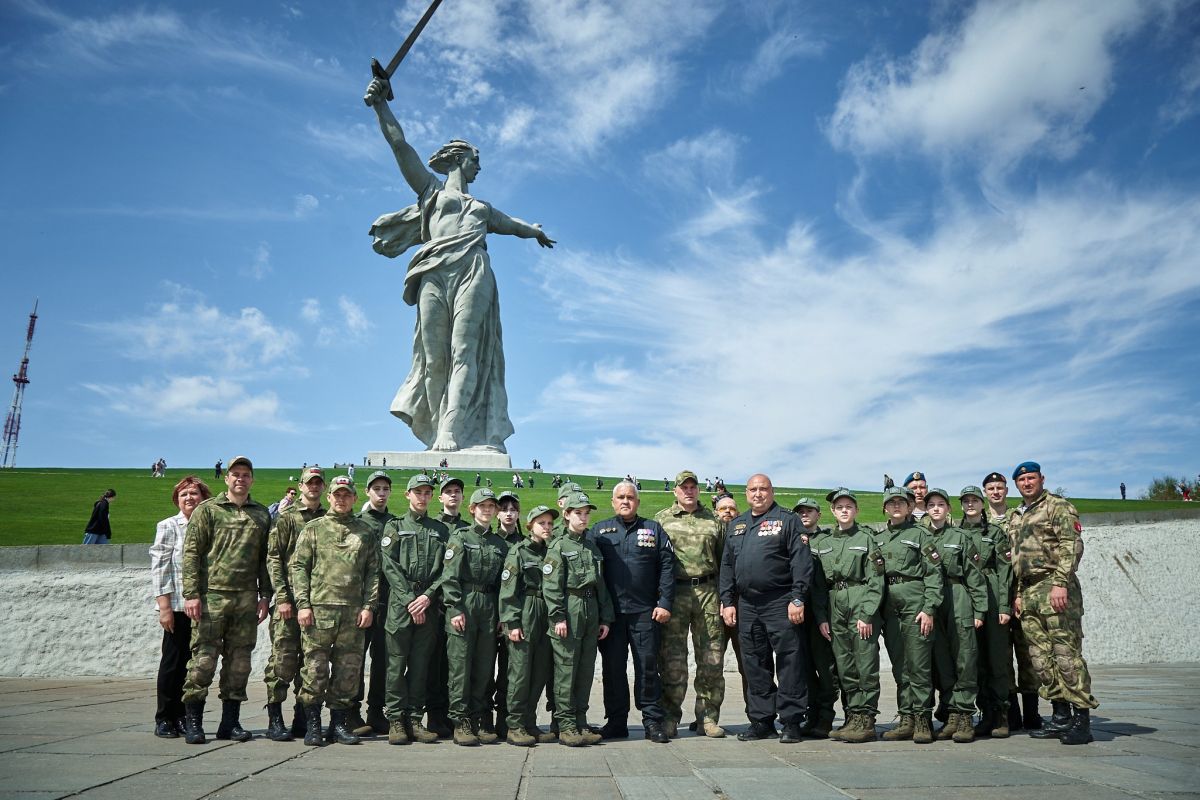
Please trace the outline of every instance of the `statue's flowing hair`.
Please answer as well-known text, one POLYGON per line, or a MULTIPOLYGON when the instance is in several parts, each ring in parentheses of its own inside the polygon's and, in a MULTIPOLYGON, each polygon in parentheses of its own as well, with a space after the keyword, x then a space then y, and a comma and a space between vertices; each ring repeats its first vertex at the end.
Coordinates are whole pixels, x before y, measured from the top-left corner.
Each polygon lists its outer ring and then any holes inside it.
POLYGON ((455 139, 444 145, 428 159, 428 166, 438 174, 447 175, 452 167, 458 164, 464 155, 471 154, 478 158, 479 150, 465 140, 455 139))

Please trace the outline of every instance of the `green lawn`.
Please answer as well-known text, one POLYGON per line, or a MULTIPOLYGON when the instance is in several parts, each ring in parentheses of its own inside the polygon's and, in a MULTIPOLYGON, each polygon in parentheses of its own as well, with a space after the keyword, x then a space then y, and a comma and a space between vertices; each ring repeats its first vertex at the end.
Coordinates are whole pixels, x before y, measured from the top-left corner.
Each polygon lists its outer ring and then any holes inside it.
MULTIPOLYGON (((199 474, 216 491, 225 487, 212 484, 212 467, 202 470, 168 469, 166 479, 150 478, 147 470, 123 469, 30 469, 0 470, 0 545, 79 544, 93 504, 106 488, 114 488, 119 493, 110 511, 115 543, 152 542, 156 522, 176 512, 169 499, 172 486, 186 474, 199 474)), ((266 506, 279 499, 298 469, 263 469, 258 469, 252 496, 266 506)), ((1077 499, 1073 501, 1082 513, 1194 507, 1192 503, 1077 499)), ((554 505, 555 491, 549 487, 552 474, 536 474, 536 486, 520 491, 525 510, 539 504, 554 505)), ((663 491, 663 482, 643 480, 642 514, 649 516, 670 504, 673 495, 663 491)), ((617 477, 604 476, 605 491, 595 493, 595 476, 572 476, 594 495, 592 499, 599 507, 593 519, 612 514, 607 499, 617 477)), ((882 521, 880 492, 864 492, 859 494, 863 522, 882 521)), ((776 499, 786 507, 804 494, 822 499, 828 489, 779 487, 776 499)), ((403 484, 415 470, 389 470, 398 489, 392 511, 403 510, 403 484)), ((484 477, 491 477, 497 492, 511 487, 511 471, 484 472, 484 477)), ((746 508, 741 486, 729 486, 742 508, 746 508)), ((371 471, 359 467, 355 476, 361 483, 371 471)), ((474 472, 466 475, 468 497, 473 485, 474 472)), ((366 497, 360 486, 360 500, 366 497)), ((828 511, 822 519, 829 522, 828 511)))

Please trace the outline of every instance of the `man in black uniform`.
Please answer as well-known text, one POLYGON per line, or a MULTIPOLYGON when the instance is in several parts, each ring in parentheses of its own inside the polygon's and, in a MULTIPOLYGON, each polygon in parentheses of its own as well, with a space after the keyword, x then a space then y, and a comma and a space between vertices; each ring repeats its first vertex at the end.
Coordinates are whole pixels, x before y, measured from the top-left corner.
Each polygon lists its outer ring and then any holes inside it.
POLYGON ((663 728, 662 686, 658 660, 663 625, 670 619, 675 589, 675 556, 669 539, 659 523, 637 515, 640 499, 635 483, 623 480, 614 486, 612 504, 617 516, 595 523, 589 534, 604 557, 604 575, 616 616, 607 637, 598 642, 602 661, 604 705, 607 720, 600 733, 605 739, 626 738, 630 699, 627 677, 628 657, 632 651, 634 667, 634 700, 642 715, 645 737, 655 743, 670 742, 663 728))
POLYGON ((749 689, 750 728, 737 736, 743 741, 776 737, 774 719, 777 714, 783 725, 781 742, 798 743, 807 702, 805 635, 804 620, 813 571, 810 549, 803 540, 800 519, 775 503, 773 486, 767 475, 755 474, 747 482, 746 495, 751 508, 729 523, 720 574, 720 594, 724 623, 729 626, 737 625, 743 653, 743 666, 749 689))

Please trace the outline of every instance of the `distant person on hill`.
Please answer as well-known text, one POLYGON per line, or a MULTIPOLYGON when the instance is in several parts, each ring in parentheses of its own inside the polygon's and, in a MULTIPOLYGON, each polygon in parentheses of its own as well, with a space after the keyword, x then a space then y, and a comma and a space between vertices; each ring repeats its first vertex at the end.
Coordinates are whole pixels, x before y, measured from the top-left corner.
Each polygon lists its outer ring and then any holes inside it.
POLYGON ((1127 490, 1126 486, 1123 481, 1120 485, 1120 492, 1122 500, 1126 500, 1127 490))
POLYGON ((218 480, 222 478, 223 474, 223 460, 219 458, 215 464, 214 471, 214 478, 218 480))
POLYGON ((152 587, 163 633, 157 683, 157 710, 155 716, 155 735, 162 738, 177 738, 182 734, 185 711, 182 696, 190 653, 191 621, 184 612, 182 571, 184 539, 188 522, 195 507, 212 495, 209 487, 195 475, 189 475, 177 483, 172 492, 172 501, 180 512, 157 523, 154 544, 150 547, 152 587))
POLYGON ((109 503, 116 498, 116 490, 111 488, 106 490, 94 505, 91 516, 85 528, 83 544, 108 544, 111 537, 111 529, 109 517, 109 503))
POLYGON ((883 487, 885 491, 888 489, 893 488, 895 485, 894 481, 891 476, 885 473, 884 476, 883 487))

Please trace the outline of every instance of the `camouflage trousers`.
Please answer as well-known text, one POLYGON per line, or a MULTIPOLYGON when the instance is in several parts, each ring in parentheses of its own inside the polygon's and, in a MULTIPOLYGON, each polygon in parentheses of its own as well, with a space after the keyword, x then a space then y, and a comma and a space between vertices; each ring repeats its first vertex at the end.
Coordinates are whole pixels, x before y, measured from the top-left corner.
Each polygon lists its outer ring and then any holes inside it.
POLYGON ((301 628, 303 654, 302 683, 299 699, 304 706, 325 704, 332 710, 344 710, 351 707, 353 698, 360 684, 364 660, 364 630, 356 626, 360 608, 344 606, 314 606, 313 610, 315 618, 313 627, 301 628))
POLYGON ((268 623, 272 648, 271 655, 264 671, 264 679, 268 704, 281 703, 286 700, 289 685, 293 685, 293 692, 298 695, 300 687, 299 671, 302 662, 301 653, 301 632, 294 613, 291 619, 283 619, 275 608, 268 623))
MULTIPOLYGON (((1029 648, 1020 619, 1014 617, 1010 623, 1010 630, 1012 642, 1012 647, 1016 664, 1015 681, 1017 690, 1023 694, 1032 694, 1038 691, 1039 682, 1029 657, 1029 648)), ((1013 675, 1011 662, 1009 668, 1009 675, 1013 675)))
POLYGON ((222 663, 219 688, 220 700, 246 702, 246 688, 251 668, 251 655, 257 639, 257 592, 253 590, 233 592, 209 590, 203 598, 202 619, 193 623, 191 643, 192 656, 188 664, 183 690, 183 703, 202 703, 206 698, 216 670, 218 656, 222 663))
POLYGON ((1051 580, 1045 580, 1020 590, 1022 608, 1021 625, 1027 642, 1030 661, 1039 681, 1039 694, 1048 700, 1066 702, 1077 708, 1096 708, 1099 704, 1090 692, 1090 676, 1082 652, 1083 631, 1082 618, 1084 611, 1081 588, 1073 576, 1068 587, 1068 605, 1062 614, 1055 612, 1050 605, 1051 580))
POLYGON ((723 673, 724 626, 719 614, 719 599, 715 582, 695 586, 678 583, 670 621, 665 626, 659 652, 660 671, 663 688, 663 706, 665 719, 680 723, 682 716, 682 703, 686 694, 689 673, 688 662, 688 635, 690 630, 696 664, 695 689, 697 709, 702 709, 703 721, 718 722, 725 691, 725 681, 723 673))

